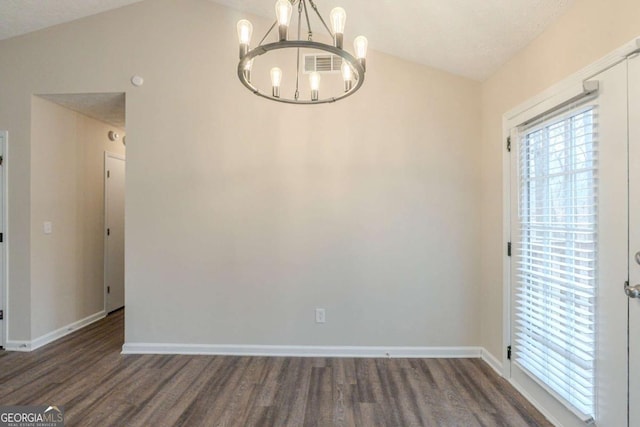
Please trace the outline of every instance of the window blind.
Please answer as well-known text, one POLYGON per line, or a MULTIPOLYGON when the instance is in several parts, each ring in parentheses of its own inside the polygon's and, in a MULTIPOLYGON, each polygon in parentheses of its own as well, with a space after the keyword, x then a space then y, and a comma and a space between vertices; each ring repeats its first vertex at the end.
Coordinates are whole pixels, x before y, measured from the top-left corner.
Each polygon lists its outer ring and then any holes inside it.
POLYGON ((595 106, 582 106, 519 130, 519 247, 516 252, 517 281, 515 299, 515 324, 514 361, 525 371, 572 410, 585 419, 594 417, 595 397, 595 368, 596 332, 595 315, 597 272, 597 118, 595 106))

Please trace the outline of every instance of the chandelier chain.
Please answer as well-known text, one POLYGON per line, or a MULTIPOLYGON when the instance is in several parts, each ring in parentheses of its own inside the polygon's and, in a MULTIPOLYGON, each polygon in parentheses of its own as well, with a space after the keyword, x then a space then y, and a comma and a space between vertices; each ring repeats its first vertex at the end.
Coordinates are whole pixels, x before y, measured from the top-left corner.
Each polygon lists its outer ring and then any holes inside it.
MULTIPOLYGON (((312 42, 313 34, 313 30, 312 32, 309 16, 307 7, 306 0, 300 0, 300 2, 303 6, 305 14, 305 16, 307 24, 308 40, 312 42)), ((298 38, 300 41, 300 35, 299 33, 298 38)))
MULTIPOLYGON (((296 101, 299 99, 299 85, 300 63, 300 48, 297 48, 297 56, 296 79, 296 83, 294 97, 296 101)), ((301 0, 298 5, 298 40, 301 36, 302 17, 302 13, 303 5, 301 0)), ((306 13, 306 8, 305 11, 306 13)))
MULTIPOLYGON (((309 0, 309 3, 316 13, 318 17, 332 38, 335 38, 334 34, 325 21, 321 15, 314 1, 315 0, 309 0)), ((306 0, 302 0, 300 1, 305 1, 306 4, 306 0)))
POLYGON ((276 19, 259 43, 258 46, 262 46, 264 41, 265 41, 273 29, 274 29, 278 22, 276 19))

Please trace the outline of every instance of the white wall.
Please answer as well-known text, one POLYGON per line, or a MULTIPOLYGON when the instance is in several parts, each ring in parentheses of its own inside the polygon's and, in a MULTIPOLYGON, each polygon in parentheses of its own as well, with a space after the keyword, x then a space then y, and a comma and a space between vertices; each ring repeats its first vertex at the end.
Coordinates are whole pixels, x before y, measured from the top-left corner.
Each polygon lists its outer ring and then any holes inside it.
POLYGON ((503 222, 502 217, 502 158, 505 142, 502 137, 502 115, 511 109, 640 35, 640 2, 633 0, 602 1, 598 0, 582 0, 576 2, 560 19, 533 42, 482 84, 482 153, 479 161, 482 166, 482 193, 480 209, 482 220, 481 274, 482 292, 482 345, 501 360, 507 344, 503 342, 502 331, 503 324, 502 309, 503 294, 502 272, 506 244, 502 239, 503 222))
POLYGON ((108 131, 119 129, 57 105, 33 95, 31 114, 31 207, 31 338, 34 339, 102 311, 104 307, 103 286, 104 262, 104 150, 124 154, 124 147, 120 141, 112 142, 107 138, 108 131), (46 220, 53 223, 53 234, 43 234, 43 224, 46 220))
MULTIPOLYGON (((306 107, 281 105, 252 96, 236 79, 237 43, 234 26, 241 14, 203 0, 160 0, 131 6, 0 43, 0 90, 16 109, 0 108, 0 128, 8 128, 19 168, 12 169, 12 182, 21 181, 31 168, 28 153, 37 147, 24 118, 31 93, 127 92, 126 341, 159 343, 465 346, 479 344, 478 264, 480 184, 480 84, 372 51, 368 63, 367 82, 358 94, 338 104, 306 107), (327 324, 318 327, 313 321, 313 308, 327 308, 327 324), (136 73, 146 78, 143 88, 133 88, 128 80, 136 73)), ((11 194, 13 238, 21 241, 38 232, 41 219, 35 215, 37 195, 31 194, 32 207, 15 191, 11 194), (27 227, 19 217, 32 216, 27 227)), ((10 289, 37 282, 27 272, 13 273, 10 289)), ((11 262, 24 267, 30 258, 14 249, 11 262)), ((35 238, 26 248, 33 263, 38 250, 35 238)), ((255 28, 268 27, 269 21, 252 18, 255 28)), ((10 331, 14 340, 24 332, 19 324, 10 331)), ((34 305, 23 298, 13 304, 34 305)))

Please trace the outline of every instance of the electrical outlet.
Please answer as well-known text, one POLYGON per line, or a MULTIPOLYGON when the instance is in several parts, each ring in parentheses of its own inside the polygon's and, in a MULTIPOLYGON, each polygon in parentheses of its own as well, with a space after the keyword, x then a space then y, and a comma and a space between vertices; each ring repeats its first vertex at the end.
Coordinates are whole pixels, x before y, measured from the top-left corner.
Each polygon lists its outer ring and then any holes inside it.
POLYGON ((324 308, 316 308, 315 311, 315 319, 316 323, 325 323, 326 321, 326 313, 324 308))

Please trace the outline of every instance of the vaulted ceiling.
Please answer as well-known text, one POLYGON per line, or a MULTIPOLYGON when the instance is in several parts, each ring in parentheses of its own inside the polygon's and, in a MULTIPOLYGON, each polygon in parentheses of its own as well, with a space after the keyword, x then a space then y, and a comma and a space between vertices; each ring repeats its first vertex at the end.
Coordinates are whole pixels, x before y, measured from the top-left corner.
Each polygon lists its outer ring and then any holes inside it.
MULTIPOLYGON (((353 38, 362 33, 369 39, 369 47, 405 59, 444 70, 462 76, 481 81, 487 78, 516 53, 539 35, 572 4, 574 0, 380 0, 373 1, 352 0, 314 0, 319 10, 326 17, 334 6, 340 6, 347 11, 346 38, 353 38)), ((211 0, 218 3, 243 11, 266 17, 275 17, 274 7, 275 1, 265 0, 211 0)))
POLYGON ((0 0, 0 40, 24 34, 55 25, 68 22, 109 10, 135 3, 142 0, 0 0))
MULTIPOLYGON (((534 39, 576 0, 389 0, 314 0, 325 17, 334 6, 342 6, 348 14, 345 36, 349 40, 362 33, 368 37, 370 48, 480 81, 484 80, 516 53, 534 39)), ((0 40, 134 3, 142 0, 1 0, 0 5, 0 40)), ((210 0, 242 11, 270 18, 274 15, 274 0, 210 0)))

